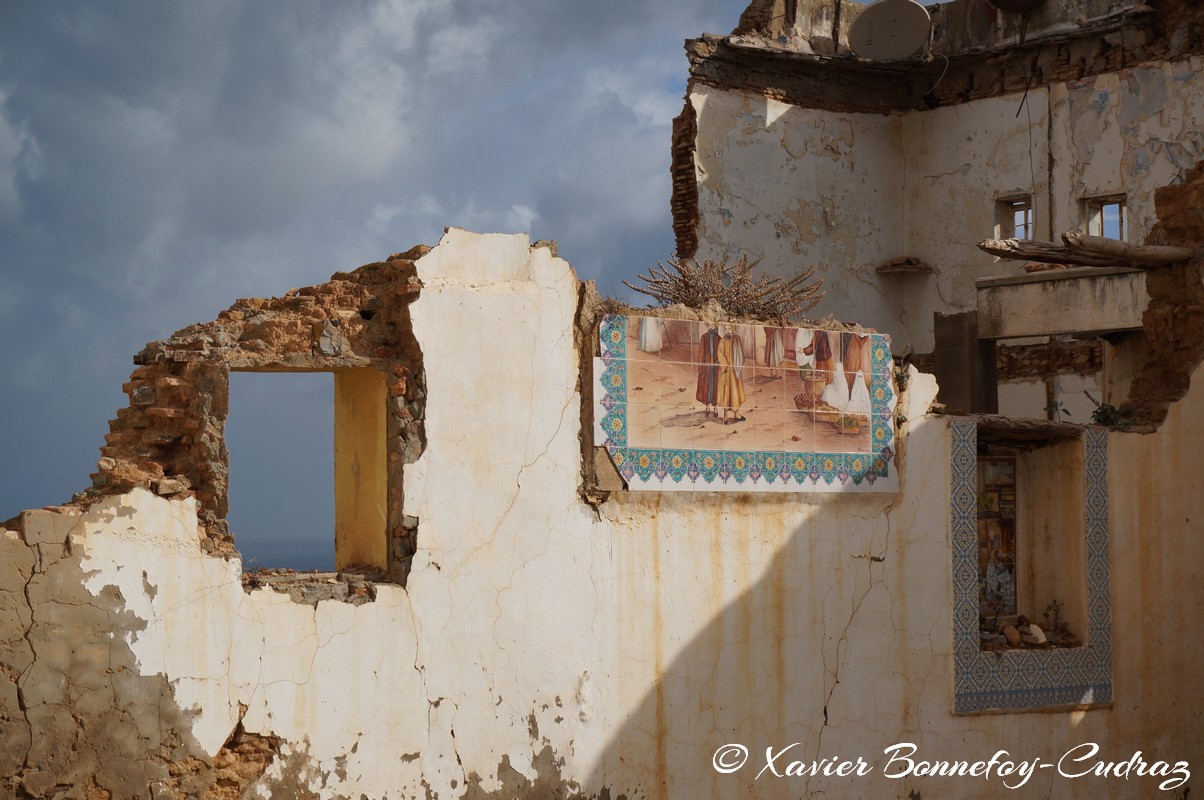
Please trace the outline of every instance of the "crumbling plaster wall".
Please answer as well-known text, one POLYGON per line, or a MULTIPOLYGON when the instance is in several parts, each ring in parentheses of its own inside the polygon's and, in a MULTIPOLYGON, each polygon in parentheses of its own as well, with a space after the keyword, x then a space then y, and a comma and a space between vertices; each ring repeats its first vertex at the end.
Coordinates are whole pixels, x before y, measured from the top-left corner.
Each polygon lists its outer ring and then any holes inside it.
POLYGON ((831 290, 816 312, 857 321, 891 334, 897 352, 932 351, 932 315, 974 308, 974 280, 1014 268, 976 249, 975 242, 997 236, 996 199, 1012 194, 1033 193, 1037 238, 1048 239, 1085 227, 1082 198, 1127 193, 1131 242, 1143 242, 1155 223, 1154 189, 1178 181, 1204 151, 1204 64, 1195 57, 1175 62, 1161 62, 1044 87, 932 109, 880 115, 793 107, 760 93, 695 84, 687 98, 697 118, 698 258, 747 250, 773 274, 790 275, 802 262, 841 272, 849 279, 831 290), (883 260, 910 255, 934 267, 934 274, 878 275, 874 270, 883 260), (800 214, 814 207, 824 214, 800 214))
POLYGON ((835 313, 838 319, 868 323, 867 319, 893 319, 898 313, 896 300, 878 288, 871 268, 868 281, 861 269, 851 275, 847 265, 874 265, 898 255, 904 244, 904 219, 898 211, 904 206, 904 167, 898 155, 903 119, 898 116, 827 112, 807 109, 748 93, 701 90, 689 95, 699 123, 695 149, 700 219, 698 258, 734 256, 745 251, 762 260, 760 267, 776 275, 793 275, 811 263, 825 279, 825 297, 815 313, 835 313))
POLYGON ((164 496, 189 494, 197 499, 203 547, 211 553, 232 554, 234 543, 227 524, 228 455, 224 437, 231 371, 323 371, 335 373, 335 474, 341 488, 336 505, 336 562, 343 566, 369 566, 403 583, 413 551, 414 523, 402 514, 402 470, 421 453, 423 404, 421 353, 410 329, 407 307, 421 289, 412 264, 430 248, 420 246, 350 272, 337 272, 327 284, 290 290, 284 297, 240 299, 211 322, 191 325, 162 340, 151 342, 133 358, 136 366, 124 388, 130 401, 110 423, 91 488, 73 498, 79 505, 140 486, 164 496), (359 539, 369 529, 387 531, 387 540, 364 547, 359 539))
MULTIPOLYGON (((424 352, 427 447, 405 473, 405 512, 422 521, 409 583, 378 585, 374 602, 299 604, 269 589, 242 590, 238 562, 204 552, 194 497, 161 497, 141 488, 99 499, 88 508, 28 512, 19 530, 0 531, 0 666, 0 776, 0 796, 173 797, 260 796, 411 798, 620 798, 945 796, 948 780, 753 778, 765 747, 799 742, 798 757, 861 756, 881 767, 883 747, 910 740, 929 758, 987 758, 999 749, 1049 759, 1086 740, 1118 759, 1136 750, 1202 763, 1199 698, 1182 694, 1204 653, 1198 637, 1181 636, 1168 648, 1118 635, 1136 628, 1166 638, 1200 602, 1199 557, 1187 520, 1204 513, 1204 491, 1174 492, 1161 480, 1188 473, 1204 404, 1199 382, 1157 435, 1113 435, 1114 446, 1151 468, 1135 472, 1119 457, 1111 485, 1119 555, 1113 562, 1117 708, 1049 715, 951 716, 950 436, 947 420, 925 414, 936 392, 933 380, 914 371, 899 410, 906 415, 898 497, 613 494, 595 508, 581 501, 580 342, 574 337, 581 288, 567 264, 520 236, 477 236, 454 229, 415 266, 424 289, 409 308, 414 335, 424 352), (744 742, 755 755, 743 772, 721 776, 711 769, 711 753, 726 742, 744 742), (220 769, 247 740, 271 762, 220 769), (1140 498, 1164 492, 1157 529, 1147 529, 1140 498), (1151 564, 1162 584, 1145 586, 1151 564)), ((1045 772, 1034 779, 1034 796, 1099 797, 1099 781, 1060 781, 1045 772)), ((958 797, 1013 797, 998 781, 957 782, 958 797)), ((1108 782, 1110 797, 1149 796, 1148 782, 1108 782)))
POLYGON ((1109 480, 1113 568, 1115 674, 1128 685, 1115 691, 1118 716, 1159 705, 1176 711, 1156 717, 1141 713, 1141 727, 1133 732, 1147 742, 1195 741, 1193 765, 1204 761, 1204 706, 1194 700, 1184 703, 1184 688, 1173 685, 1173 675, 1199 673, 1202 656, 1198 643, 1182 633, 1183 620, 1195 619, 1204 609, 1204 552, 1199 537, 1204 511, 1204 474, 1199 469, 1199 445, 1204 434, 1204 370, 1196 367, 1186 397, 1171 406, 1157 435, 1112 434, 1109 438, 1110 462, 1125 467, 1111 470, 1109 480), (1138 492, 1135 483, 1149 488, 1138 492))
MULTIPOLYGON (((851 24, 869 4, 843 0, 751 0, 732 35, 766 39, 798 51, 832 54, 838 51, 833 36, 839 25, 839 53, 848 54, 848 31, 851 24)), ((951 54, 994 47, 1018 40, 1022 22, 1022 14, 1002 12, 992 5, 974 0, 949 0, 928 7, 933 22, 932 52, 951 54)), ((1038 6, 1025 20, 1027 37, 1031 39, 1071 31, 1081 25, 1140 9, 1145 4, 1138 0, 1059 0, 1038 6)))

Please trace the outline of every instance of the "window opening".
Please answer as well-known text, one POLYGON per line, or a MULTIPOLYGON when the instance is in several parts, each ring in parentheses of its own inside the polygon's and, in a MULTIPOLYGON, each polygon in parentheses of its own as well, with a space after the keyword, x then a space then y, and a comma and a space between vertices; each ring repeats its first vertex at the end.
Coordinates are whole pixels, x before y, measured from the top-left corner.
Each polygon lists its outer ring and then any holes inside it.
POLYGON ((331 373, 258 373, 232 372, 230 383, 230 408, 225 434, 229 456, 229 509, 227 517, 237 548, 243 557, 243 570, 280 569, 331 571, 335 569, 332 425, 334 406, 331 373))
POLYGON ((998 200, 999 234, 1000 238, 1014 238, 1024 240, 1032 239, 1034 235, 1034 212, 1031 195, 1014 197, 998 200))
POLYGON ((1095 236, 1123 240, 1127 240, 1127 210, 1125 195, 1106 196, 1084 200, 1087 225, 1087 234, 1095 236))
MULTIPOLYGON (((952 420, 950 428, 953 614, 954 714, 1087 707, 1112 702, 1111 599, 1108 523, 1108 433, 1101 428, 1087 428, 1070 437, 1068 427, 1042 423, 1048 433, 1038 439, 1031 425, 984 417, 952 420), (980 575, 984 522, 997 517, 988 493, 998 489, 999 519, 1003 521, 1009 483, 1014 491, 1016 617, 987 618, 981 601, 982 587, 980 575), (997 463, 1014 459, 1012 470, 997 463)), ((1005 543, 1001 524, 1000 546, 1005 543)))

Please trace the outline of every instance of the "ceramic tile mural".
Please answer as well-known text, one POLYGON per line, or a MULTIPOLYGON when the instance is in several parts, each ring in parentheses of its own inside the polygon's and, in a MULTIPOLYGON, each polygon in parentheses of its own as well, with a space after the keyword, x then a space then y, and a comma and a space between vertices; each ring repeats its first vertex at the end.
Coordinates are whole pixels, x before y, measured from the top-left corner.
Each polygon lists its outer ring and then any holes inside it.
POLYGON ((893 492, 899 487, 894 465, 894 413, 893 367, 888 336, 788 327, 720 323, 635 316, 607 315, 600 325, 601 357, 595 360, 595 443, 606 446, 630 489, 669 491, 860 491, 893 492))
POLYGON ((1084 435, 1085 459, 1085 510, 1084 531, 1087 555, 1088 626, 1086 646, 1045 650, 1011 650, 1001 653, 980 650, 979 628, 980 610, 977 427, 972 420, 954 420, 951 424, 951 498, 954 653, 954 708, 956 713, 1029 709, 1056 706, 1102 704, 1112 702, 1111 608, 1107 484, 1107 431, 1088 428, 1084 435))

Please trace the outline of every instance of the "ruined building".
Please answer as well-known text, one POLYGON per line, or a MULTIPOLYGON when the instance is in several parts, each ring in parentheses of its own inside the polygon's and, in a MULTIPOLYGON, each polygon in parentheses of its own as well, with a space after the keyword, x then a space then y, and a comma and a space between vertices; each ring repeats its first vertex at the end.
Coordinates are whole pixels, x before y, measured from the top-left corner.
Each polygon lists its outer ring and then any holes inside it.
POLYGON ((450 229, 435 248, 418 247, 274 299, 247 299, 140 351, 90 485, 61 507, 27 511, 0 526, 0 798, 425 798, 1186 797, 1204 763, 1204 708, 1194 687, 1204 649, 1190 628, 1202 604, 1204 480, 1193 459, 1203 440, 1204 163, 1202 156, 1204 9, 1186 0, 1046 0, 1023 15, 967 0, 932 7, 932 33, 914 56, 888 62, 854 57, 848 35, 864 6, 839 0, 757 0, 731 35, 689 41, 690 89, 673 133, 674 221, 680 256, 706 258, 749 252, 779 276, 815 264, 827 291, 816 321, 735 319, 717 307, 634 311, 600 299, 545 242, 450 229), (323 371, 335 374, 335 576, 246 576, 226 517, 228 380, 232 371, 323 371), (918 765, 986 762, 1002 750, 1011 768, 950 777, 918 765))

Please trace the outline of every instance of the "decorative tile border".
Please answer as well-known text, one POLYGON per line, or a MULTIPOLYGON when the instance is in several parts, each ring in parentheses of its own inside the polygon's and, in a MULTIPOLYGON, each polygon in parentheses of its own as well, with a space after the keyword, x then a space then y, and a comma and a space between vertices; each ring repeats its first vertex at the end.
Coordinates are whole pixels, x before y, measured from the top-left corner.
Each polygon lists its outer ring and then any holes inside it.
POLYGON ((1112 702, 1111 600, 1108 525, 1107 460, 1107 431, 1090 428, 1085 431, 1085 534, 1087 550, 1088 644, 1079 648, 1009 651, 1004 653, 984 652, 980 649, 978 623, 977 496, 977 425, 969 420, 951 420, 951 498, 954 648, 954 713, 1031 709, 1054 706, 1102 704, 1112 702))
POLYGON ((899 490, 895 464, 893 364, 889 337, 881 334, 854 334, 774 326, 730 326, 696 321, 606 315, 599 326, 600 356, 594 360, 595 394, 595 444, 606 447, 630 490, 752 492, 894 492, 899 490), (838 387, 849 360, 850 402, 859 394, 861 411, 849 411, 846 416, 860 418, 864 424, 852 436, 829 420, 821 422, 794 406, 794 389, 838 387), (721 399, 702 402, 705 382, 730 381, 733 338, 741 338, 738 394, 745 403, 736 402, 734 411, 721 399), (822 333, 830 367, 807 372, 812 382, 805 382, 797 364, 803 360, 802 341, 818 341, 822 333), (818 449, 820 441, 834 446, 818 449), (656 388, 672 382, 674 388, 656 388))

